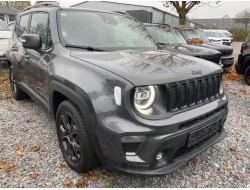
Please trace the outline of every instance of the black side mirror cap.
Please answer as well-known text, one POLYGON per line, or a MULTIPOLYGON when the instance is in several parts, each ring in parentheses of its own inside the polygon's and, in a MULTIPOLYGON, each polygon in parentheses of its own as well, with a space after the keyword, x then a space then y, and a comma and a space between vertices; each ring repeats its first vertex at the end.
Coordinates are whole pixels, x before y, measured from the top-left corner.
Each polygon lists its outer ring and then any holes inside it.
POLYGON ((22 34, 21 37, 21 41, 24 48, 37 50, 40 49, 41 49, 42 45, 42 40, 40 36, 41 35, 35 34, 22 34))

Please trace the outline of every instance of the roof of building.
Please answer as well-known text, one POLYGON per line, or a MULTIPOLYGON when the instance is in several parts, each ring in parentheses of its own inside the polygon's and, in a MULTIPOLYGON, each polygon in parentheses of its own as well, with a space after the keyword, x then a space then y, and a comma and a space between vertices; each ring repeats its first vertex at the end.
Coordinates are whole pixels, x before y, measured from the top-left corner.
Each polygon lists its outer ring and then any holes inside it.
MULTIPOLYGON (((157 8, 149 5, 138 5, 130 3, 125 2, 121 2, 105 1, 99 1, 102 3, 118 4, 123 5, 129 5, 141 7, 150 8, 166 13, 169 15, 171 15, 171 16, 179 18, 178 16, 168 12, 162 9, 157 8)), ((92 1, 83 1, 85 2, 81 2, 70 6, 73 7, 77 6, 87 3, 92 1)), ((186 19, 186 21, 193 22, 195 24, 200 24, 189 19, 186 19)))
POLYGON ((18 10, 8 7, 0 7, 0 14, 14 15, 19 12, 18 10))

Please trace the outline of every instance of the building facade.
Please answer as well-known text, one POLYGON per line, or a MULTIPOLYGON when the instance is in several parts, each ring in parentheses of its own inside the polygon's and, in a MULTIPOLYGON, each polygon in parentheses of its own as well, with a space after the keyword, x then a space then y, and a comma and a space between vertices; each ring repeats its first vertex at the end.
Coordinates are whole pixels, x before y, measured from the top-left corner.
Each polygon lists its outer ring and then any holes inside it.
MULTIPOLYGON (((230 30, 236 28, 240 28, 244 29, 245 27, 245 25, 241 23, 237 23, 235 18, 231 18, 227 15, 221 18, 209 19, 192 19, 192 21, 193 21, 200 24, 201 25, 205 28, 208 29, 221 29, 230 30)), ((248 29, 250 29, 250 25, 248 25, 248 29)))
POLYGON ((6 7, 0 7, 0 19, 7 23, 8 24, 10 22, 15 21, 16 14, 18 14, 18 10, 12 8, 6 7))
MULTIPOLYGON (((175 25, 179 24, 179 20, 178 16, 174 15, 162 10, 155 8, 156 7, 138 5, 128 4, 115 2, 101 1, 87 1, 71 6, 72 7, 77 7, 82 8, 95 9, 109 11, 120 11, 125 12, 134 17, 139 21, 145 23, 159 23, 171 25, 175 25)), ((203 28, 202 25, 198 24, 193 21, 187 20, 186 25, 196 28, 200 29, 203 28)))

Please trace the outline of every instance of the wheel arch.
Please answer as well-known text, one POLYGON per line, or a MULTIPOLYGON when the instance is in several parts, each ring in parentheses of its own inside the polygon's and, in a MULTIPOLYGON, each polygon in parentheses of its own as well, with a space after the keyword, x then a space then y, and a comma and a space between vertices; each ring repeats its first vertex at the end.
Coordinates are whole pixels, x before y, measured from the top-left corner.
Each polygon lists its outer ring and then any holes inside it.
POLYGON ((74 85, 74 90, 66 85, 56 81, 52 81, 50 84, 49 89, 49 107, 51 115, 54 119, 56 118, 56 114, 58 107, 62 101, 67 100, 69 100, 78 107, 86 123, 88 133, 93 134, 94 131, 93 126, 93 119, 91 118, 95 117, 95 114, 94 109, 91 102, 86 93, 81 89, 75 86, 74 85))
POLYGON ((249 55, 245 55, 247 56, 243 57, 243 71, 244 73, 246 69, 249 65, 250 67, 250 56, 249 55))

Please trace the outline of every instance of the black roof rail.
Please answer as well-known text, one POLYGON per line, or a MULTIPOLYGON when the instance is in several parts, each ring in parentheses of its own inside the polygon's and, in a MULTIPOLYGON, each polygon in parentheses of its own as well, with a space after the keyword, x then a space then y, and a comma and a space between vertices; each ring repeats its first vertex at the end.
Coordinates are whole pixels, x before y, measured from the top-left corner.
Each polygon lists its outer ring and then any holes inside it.
POLYGON ((33 8, 46 7, 60 7, 59 4, 51 2, 45 2, 43 3, 39 3, 32 6, 30 6, 22 10, 22 12, 33 8))

